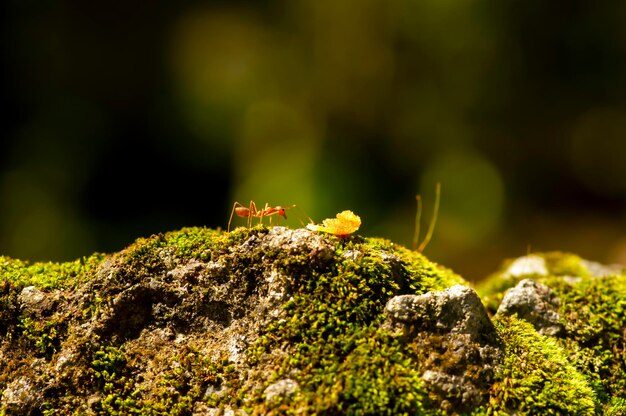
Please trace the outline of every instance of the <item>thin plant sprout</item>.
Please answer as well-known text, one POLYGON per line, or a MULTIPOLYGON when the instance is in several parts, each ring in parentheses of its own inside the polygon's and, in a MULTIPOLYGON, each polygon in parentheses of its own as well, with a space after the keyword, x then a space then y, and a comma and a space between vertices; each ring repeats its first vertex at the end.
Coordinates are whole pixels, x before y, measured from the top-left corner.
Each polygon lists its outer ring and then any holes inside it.
POLYGON ((422 208, 422 203, 420 194, 416 195, 417 210, 416 214, 415 227, 413 242, 413 249, 418 252, 422 253, 432 238, 437 220, 440 201, 441 185, 437 182, 435 193, 435 201, 433 214, 425 237, 421 244, 418 246, 422 208))

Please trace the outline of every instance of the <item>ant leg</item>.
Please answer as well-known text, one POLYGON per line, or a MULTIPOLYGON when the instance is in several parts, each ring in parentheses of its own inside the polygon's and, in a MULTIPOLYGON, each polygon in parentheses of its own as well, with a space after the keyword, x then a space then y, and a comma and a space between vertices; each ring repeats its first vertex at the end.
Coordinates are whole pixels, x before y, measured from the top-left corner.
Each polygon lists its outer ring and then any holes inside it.
POLYGON ((250 228, 252 224, 252 217, 257 215, 257 211, 256 204, 251 199, 249 207, 248 222, 248 228, 250 228))
POLYGON ((234 214, 236 209, 238 206, 242 206, 239 202, 235 202, 233 205, 233 207, 230 216, 227 228, 227 232, 230 232, 230 227, 232 220, 234 214))
MULTIPOLYGON (((267 201, 264 207, 259 213, 259 224, 262 224, 264 218, 267 211, 268 211, 269 207, 267 201)), ((271 224, 271 217, 270 219, 270 226, 271 224)))
POLYGON ((286 220, 287 218, 285 213, 285 209, 287 208, 281 207, 274 213, 276 213, 277 221, 277 225, 280 225, 280 218, 282 217, 286 220))
POLYGON ((280 222, 280 218, 279 211, 277 211, 275 207, 268 207, 269 214, 268 215, 270 219, 270 226, 273 226, 273 219, 276 214, 278 214, 277 223, 278 226, 280 222))

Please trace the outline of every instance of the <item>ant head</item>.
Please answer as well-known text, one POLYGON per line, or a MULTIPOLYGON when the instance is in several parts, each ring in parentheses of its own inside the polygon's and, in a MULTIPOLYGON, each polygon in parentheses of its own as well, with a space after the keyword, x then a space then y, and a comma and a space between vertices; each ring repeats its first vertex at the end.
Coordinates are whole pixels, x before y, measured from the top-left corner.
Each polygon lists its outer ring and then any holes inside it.
POLYGON ((277 206, 276 208, 278 212, 277 216, 281 216, 286 219, 287 219, 286 214, 286 209, 290 207, 287 207, 277 206))

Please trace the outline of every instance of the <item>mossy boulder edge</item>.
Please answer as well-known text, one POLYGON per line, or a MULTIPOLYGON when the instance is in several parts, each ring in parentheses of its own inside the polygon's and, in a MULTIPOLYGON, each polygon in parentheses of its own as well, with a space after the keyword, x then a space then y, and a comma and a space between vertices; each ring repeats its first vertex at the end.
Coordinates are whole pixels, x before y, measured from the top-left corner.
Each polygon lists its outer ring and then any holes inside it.
POLYGON ((537 254, 544 267, 521 273, 510 263, 477 289, 486 308, 482 307, 477 294, 463 278, 417 253, 386 240, 353 236, 342 239, 308 230, 261 226, 250 229, 239 228, 229 233, 203 228, 190 228, 140 239, 123 251, 109 255, 97 254, 68 263, 34 263, 0 257, 0 414, 153 415, 382 414, 626 414, 626 278, 621 268, 605 268, 567 253, 537 254), (553 337, 540 334, 534 326, 516 316, 496 312, 504 293, 526 277, 550 288, 559 300, 557 315, 563 330, 553 337), (395 319, 407 315, 411 320, 395 319))

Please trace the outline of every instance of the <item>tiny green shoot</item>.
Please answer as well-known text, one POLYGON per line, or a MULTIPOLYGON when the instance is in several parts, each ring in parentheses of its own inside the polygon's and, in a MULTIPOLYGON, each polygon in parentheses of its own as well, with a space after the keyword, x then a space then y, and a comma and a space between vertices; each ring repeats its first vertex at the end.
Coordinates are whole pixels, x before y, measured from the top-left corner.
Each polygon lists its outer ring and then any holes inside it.
POLYGON ((430 241, 434 232, 439 210, 441 187, 440 183, 437 183, 435 193, 435 201, 433 213, 426 235, 423 241, 418 245, 420 233, 420 227, 422 208, 421 194, 416 195, 417 210, 416 214, 414 235, 413 240, 413 250, 422 253, 430 241))

